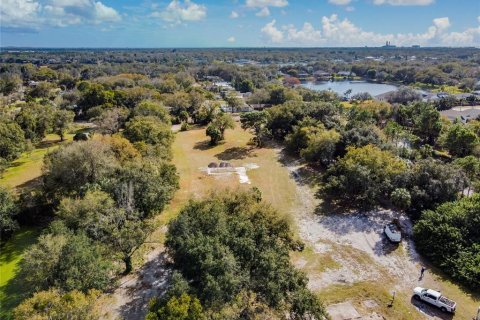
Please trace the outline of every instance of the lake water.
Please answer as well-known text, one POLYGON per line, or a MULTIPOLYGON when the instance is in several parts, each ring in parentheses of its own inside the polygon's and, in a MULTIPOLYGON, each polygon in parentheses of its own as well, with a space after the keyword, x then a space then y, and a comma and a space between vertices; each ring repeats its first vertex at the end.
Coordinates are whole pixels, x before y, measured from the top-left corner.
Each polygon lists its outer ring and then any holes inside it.
POLYGON ((342 97, 347 90, 351 89, 352 91, 350 96, 357 93, 368 92, 370 95, 375 96, 398 89, 393 85, 377 83, 368 82, 364 81, 325 81, 323 82, 306 82, 301 84, 303 87, 317 91, 327 90, 331 90, 337 93, 342 97))

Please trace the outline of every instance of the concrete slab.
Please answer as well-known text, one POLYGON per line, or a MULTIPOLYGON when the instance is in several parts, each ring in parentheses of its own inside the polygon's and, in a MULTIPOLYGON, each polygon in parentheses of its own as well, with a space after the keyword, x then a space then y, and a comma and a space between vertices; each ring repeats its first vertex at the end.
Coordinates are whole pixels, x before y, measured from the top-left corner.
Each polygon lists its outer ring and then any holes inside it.
POLYGON ((374 308, 378 306, 378 303, 376 301, 372 300, 366 300, 362 302, 363 305, 368 308, 374 308))
POLYGON ((351 302, 342 302, 344 303, 335 304, 327 306, 327 310, 330 315, 332 320, 349 320, 356 319, 360 318, 360 315, 352 304, 351 302))

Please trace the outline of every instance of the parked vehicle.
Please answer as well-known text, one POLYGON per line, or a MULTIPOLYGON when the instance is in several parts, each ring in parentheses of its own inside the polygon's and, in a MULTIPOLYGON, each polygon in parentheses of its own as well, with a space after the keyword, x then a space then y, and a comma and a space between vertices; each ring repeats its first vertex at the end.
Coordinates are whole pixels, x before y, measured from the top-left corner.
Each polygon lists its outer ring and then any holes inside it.
POLYGON ((401 233, 400 229, 397 224, 393 223, 388 223, 384 228, 384 232, 388 239, 392 242, 397 243, 401 242, 401 233))
POLYGON ((456 303, 442 295, 437 291, 420 287, 416 287, 413 291, 414 295, 413 294, 414 299, 426 302, 440 309, 444 312, 449 312, 454 313, 456 309, 456 303))

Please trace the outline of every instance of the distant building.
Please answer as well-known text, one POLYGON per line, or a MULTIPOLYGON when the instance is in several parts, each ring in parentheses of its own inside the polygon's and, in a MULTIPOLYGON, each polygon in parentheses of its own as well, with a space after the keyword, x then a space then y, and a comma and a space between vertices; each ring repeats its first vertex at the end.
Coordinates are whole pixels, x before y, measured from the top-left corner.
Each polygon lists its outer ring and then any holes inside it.
POLYGON ((329 80, 327 79, 331 78, 331 74, 322 70, 318 70, 313 73, 313 75, 315 78, 315 79, 320 81, 323 80, 329 80))
POLYGON ((311 76, 308 73, 299 73, 297 78, 302 81, 308 80, 307 79, 311 76))
POLYGON ((418 45, 412 45, 412 48, 419 48, 422 46, 418 45))
POLYGON ((386 41, 386 43, 383 47, 382 45, 382 48, 396 48, 396 45, 392 45, 390 41, 386 41))
POLYGON ((341 71, 337 72, 337 75, 343 77, 356 77, 356 74, 354 72, 348 71, 341 71))

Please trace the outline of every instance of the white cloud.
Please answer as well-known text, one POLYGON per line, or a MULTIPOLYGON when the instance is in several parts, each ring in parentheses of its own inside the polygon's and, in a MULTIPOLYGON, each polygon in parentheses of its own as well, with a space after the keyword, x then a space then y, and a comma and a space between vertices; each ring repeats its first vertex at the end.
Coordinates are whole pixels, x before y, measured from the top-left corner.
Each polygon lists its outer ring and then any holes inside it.
POLYGON ((41 7, 37 1, 29 0, 2 0, 0 8, 0 23, 2 27, 17 28, 35 28, 40 21, 38 15, 40 11, 41 7))
POLYGON ((160 18, 165 21, 170 22, 177 24, 182 22, 195 21, 203 20, 206 16, 207 10, 206 6, 197 4, 189 0, 182 1, 180 0, 174 0, 161 12, 157 11, 152 13, 151 16, 160 18))
POLYGON ((301 30, 297 30, 292 24, 284 28, 286 32, 287 37, 288 41, 292 41, 293 42, 307 45, 311 43, 319 43, 323 41, 320 30, 316 30, 311 23, 305 22, 301 30))
POLYGON ((373 3, 377 5, 390 4, 388 5, 399 6, 424 6, 428 5, 433 4, 435 0, 374 0, 373 3))
POLYGON ((267 40, 273 43, 279 43, 283 41, 284 37, 283 32, 276 28, 275 26, 276 20, 272 20, 271 22, 266 24, 261 30, 262 33, 266 36, 267 40))
POLYGON ((230 43, 235 43, 236 42, 236 38, 232 36, 230 37, 226 40, 230 43))
POLYGON ((448 17, 443 17, 441 18, 435 18, 433 21, 434 24, 440 32, 441 31, 448 29, 450 26, 450 22, 448 17))
POLYGON ((260 11, 256 13, 256 16, 261 17, 266 17, 270 15, 270 11, 269 11, 268 7, 265 7, 260 10, 260 11))
POLYGON ((233 11, 232 11, 229 17, 232 19, 235 19, 239 17, 239 14, 237 12, 233 11))
POLYGON ((1 7, 1 27, 13 30, 37 30, 43 27, 48 26, 64 27, 64 26, 80 24, 96 24, 117 22, 121 20, 120 14, 114 9, 105 5, 101 1, 87 0, 22 0, 3 0, 1 7))
POLYGON ((350 4, 352 0, 329 0, 328 2, 335 5, 346 5, 350 4))
POLYGON ((95 21, 98 22, 115 22, 121 20, 120 16, 116 10, 110 7, 104 5, 103 3, 99 2, 95 2, 95 21))
POLYGON ((301 29, 297 29, 294 25, 287 25, 277 28, 275 25, 275 20, 265 25, 261 30, 264 36, 272 43, 288 45, 318 46, 322 45, 331 46, 377 46, 382 45, 387 41, 399 46, 409 46, 413 44, 427 45, 456 46, 461 46, 478 45, 480 42, 480 26, 473 28, 469 28, 461 32, 450 32, 449 29, 451 25, 448 17, 437 18, 432 21, 432 25, 423 33, 406 33, 388 34, 366 31, 355 25, 348 19, 340 19, 336 14, 329 16, 324 16, 321 20, 321 25, 317 30, 311 23, 305 22, 301 29))
POLYGON ((355 11, 355 8, 352 6, 348 6, 344 9, 348 12, 352 12, 355 11))
POLYGON ((249 7, 254 8, 273 7, 284 7, 288 5, 288 1, 286 0, 247 0, 246 2, 246 6, 249 7))

